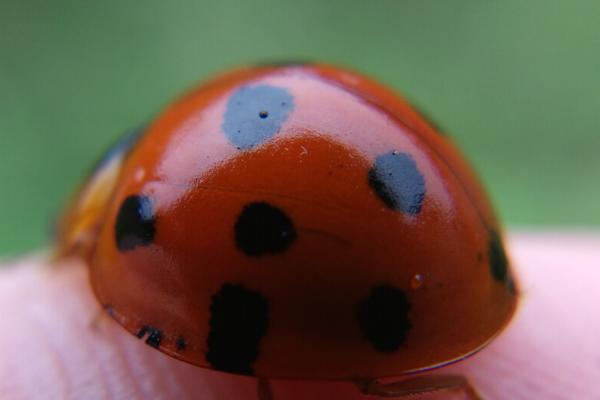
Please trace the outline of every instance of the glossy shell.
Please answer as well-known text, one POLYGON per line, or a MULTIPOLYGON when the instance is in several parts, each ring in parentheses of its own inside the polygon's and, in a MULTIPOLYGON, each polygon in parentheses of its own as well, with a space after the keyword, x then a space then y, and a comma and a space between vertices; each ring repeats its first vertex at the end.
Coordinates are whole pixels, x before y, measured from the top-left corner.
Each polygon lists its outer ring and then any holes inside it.
POLYGON ((127 329, 167 354, 199 366, 242 374, 308 379, 351 379, 384 377, 432 368, 463 358, 484 346, 508 323, 515 309, 517 296, 497 221, 485 193, 455 147, 404 100, 382 86, 355 73, 325 65, 294 65, 240 69, 213 79, 176 102, 145 128, 140 137, 116 148, 83 188, 59 230, 59 252, 63 255, 81 255, 90 265, 92 287, 104 308, 127 329))

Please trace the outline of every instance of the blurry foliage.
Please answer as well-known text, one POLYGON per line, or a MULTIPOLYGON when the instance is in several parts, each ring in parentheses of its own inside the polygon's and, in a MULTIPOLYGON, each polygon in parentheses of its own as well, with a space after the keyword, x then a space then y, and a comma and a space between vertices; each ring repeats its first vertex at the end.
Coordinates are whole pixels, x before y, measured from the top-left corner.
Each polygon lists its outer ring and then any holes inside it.
POLYGON ((14 253, 47 243, 50 223, 66 198, 102 150, 120 134, 144 122, 181 91, 217 71, 239 64, 285 59, 325 60, 360 70, 400 90, 433 117, 459 143, 482 175, 505 222, 515 225, 600 224, 600 180, 600 95, 598 73, 600 66, 600 1, 409 1, 383 0, 370 2, 306 0, 290 1, 155 1, 113 0, 103 2, 2 0, 0 10, 0 254, 14 253))

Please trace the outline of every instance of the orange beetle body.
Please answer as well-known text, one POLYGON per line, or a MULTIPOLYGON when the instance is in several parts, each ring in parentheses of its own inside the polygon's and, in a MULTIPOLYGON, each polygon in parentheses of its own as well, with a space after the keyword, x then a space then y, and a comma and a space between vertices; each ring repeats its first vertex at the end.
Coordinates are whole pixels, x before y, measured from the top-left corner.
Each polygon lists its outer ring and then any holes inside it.
POLYGON ((441 135, 401 97, 361 75, 326 65, 288 65, 248 68, 221 75, 181 98, 139 133, 115 148, 82 188, 59 227, 59 254, 82 256, 89 265, 93 289, 102 305, 121 325, 167 354, 202 367, 269 378, 330 379, 374 379, 425 370, 464 358, 486 345, 511 320, 518 299, 493 209, 473 173, 447 137, 441 135))

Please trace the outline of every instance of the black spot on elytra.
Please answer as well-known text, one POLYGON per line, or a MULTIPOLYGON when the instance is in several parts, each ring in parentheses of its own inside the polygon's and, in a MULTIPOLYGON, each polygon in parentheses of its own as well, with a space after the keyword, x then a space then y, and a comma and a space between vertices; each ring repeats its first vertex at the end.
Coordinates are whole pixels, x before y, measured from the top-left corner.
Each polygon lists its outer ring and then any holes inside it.
POLYGON ((492 275, 495 280, 505 285, 511 294, 516 294, 516 286, 509 270, 509 264, 500 235, 494 231, 490 231, 490 240, 488 252, 490 270, 492 275))
POLYGON ((236 244, 239 249, 249 256, 259 256, 269 253, 280 253, 285 251, 295 240, 297 236, 292 220, 280 209, 265 202, 256 202, 246 205, 238 217, 234 227, 236 244))
POLYGON ((184 338, 180 337, 178 339, 177 337, 175 344, 176 348, 178 351, 182 351, 186 349, 187 347, 187 342, 184 338))
POLYGON ((411 325, 408 315, 411 307, 408 301, 406 294, 401 290, 392 286, 386 285, 383 285, 372 288, 368 296, 358 307, 357 317, 360 328, 366 338, 377 351, 388 353, 397 350, 404 341, 411 325))
POLYGON ((247 289, 240 285, 226 284, 212 296, 209 325, 210 329, 207 340, 207 346, 208 350, 205 355, 206 359, 215 369, 228 372, 243 374, 253 374, 252 363, 258 358, 260 341, 266 333, 268 326, 268 302, 260 293, 247 289))
POLYGON ((117 216, 115 226, 115 236, 117 248, 122 251, 132 250, 138 246, 146 246, 152 243, 155 233, 155 218, 152 203, 149 197, 141 195, 133 195, 126 198, 123 202, 117 216))
MULTIPOLYGON (((114 162, 126 158, 134 146, 145 131, 145 127, 143 127, 129 132, 112 144, 93 165, 93 167, 88 171, 86 181, 93 181, 104 169, 108 167, 114 162)), ((56 218, 51 221, 50 229, 53 236, 60 237, 60 218, 56 218)))
POLYGON ((495 231, 490 231, 490 240, 488 254, 491 273, 495 280, 505 283, 508 275, 508 262, 501 238, 495 231))
POLYGON ((136 336, 141 339, 147 334, 148 334, 145 342, 152 347, 158 348, 161 342, 163 335, 161 331, 156 328, 149 326, 142 326, 138 332, 136 336))
POLYGON ((395 151, 378 156, 368 174, 368 181, 370 186, 376 194, 389 208, 409 214, 414 215, 418 214, 421 210, 425 195, 425 181, 423 176, 418 169, 416 163, 409 154, 395 151))

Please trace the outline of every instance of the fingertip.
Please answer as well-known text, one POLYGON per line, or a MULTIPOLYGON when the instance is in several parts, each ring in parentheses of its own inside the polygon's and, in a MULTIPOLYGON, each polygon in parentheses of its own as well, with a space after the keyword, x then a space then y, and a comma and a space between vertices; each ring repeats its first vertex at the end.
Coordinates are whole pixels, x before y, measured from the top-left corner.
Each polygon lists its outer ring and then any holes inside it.
MULTIPOLYGON (((82 264, 71 262, 50 266, 44 257, 36 255, 0 269, 0 312, 4 317, 0 348, 0 398, 22 399, 57 398, 95 398, 118 399, 157 398, 256 399, 257 380, 203 369, 173 359, 155 350, 122 328, 101 309, 90 288, 87 270, 82 264)), ((597 344, 596 332, 600 329, 600 315, 595 308, 600 302, 600 291, 596 290, 600 260, 600 236, 572 239, 562 236, 544 237, 520 234, 511 236, 509 242, 516 274, 519 278, 522 292, 519 309, 506 331, 477 355, 431 373, 458 373, 466 375, 487 399, 574 398, 593 398, 597 391, 594 383, 600 379, 600 348, 597 344)), ((349 400, 365 399, 351 382, 311 382, 278 380, 272 382, 274 398, 290 400, 343 398, 349 400)), ((460 394, 439 393, 422 399, 444 399, 461 398, 460 394)))
MULTIPOLYGON (((66 399, 95 398, 113 399, 178 398, 197 398, 198 394, 204 394, 208 398, 218 398, 230 389, 221 387, 220 379, 196 367, 176 361, 150 348, 120 327, 102 311, 91 291, 86 268, 73 260, 51 266, 43 255, 17 261, 0 269, 0 313, 4 316, 3 333, 0 338, 0 398, 23 399, 59 398, 66 399)), ((253 380, 248 378, 235 383, 235 392, 228 398, 235 399, 240 393, 255 390, 253 380)))
MULTIPOLYGON (((50 266, 42 256, 23 260, 0 271, 0 313, 11 316, 6 322, 10 328, 0 339, 0 351, 4 356, 0 361, 0 398, 23 399, 59 398, 68 399, 91 398, 118 399, 175 398, 182 399, 257 400, 257 379, 198 368, 171 358, 157 351, 123 329, 102 310, 92 293, 85 266, 74 261, 50 266)), ((275 398, 290 400, 343 398, 347 400, 365 399, 352 382, 335 382, 272 380, 271 384, 275 398)))

